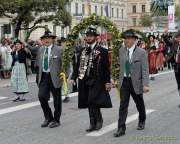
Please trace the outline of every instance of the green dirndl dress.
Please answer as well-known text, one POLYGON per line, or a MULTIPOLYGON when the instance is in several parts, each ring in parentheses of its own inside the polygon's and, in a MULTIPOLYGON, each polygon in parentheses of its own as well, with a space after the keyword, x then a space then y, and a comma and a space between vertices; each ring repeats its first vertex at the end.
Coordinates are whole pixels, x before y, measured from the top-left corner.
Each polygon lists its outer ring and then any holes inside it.
POLYGON ((24 94, 29 92, 28 83, 26 73, 26 69, 24 63, 22 63, 16 62, 12 69, 11 80, 11 85, 13 89, 13 92, 17 94, 24 94))

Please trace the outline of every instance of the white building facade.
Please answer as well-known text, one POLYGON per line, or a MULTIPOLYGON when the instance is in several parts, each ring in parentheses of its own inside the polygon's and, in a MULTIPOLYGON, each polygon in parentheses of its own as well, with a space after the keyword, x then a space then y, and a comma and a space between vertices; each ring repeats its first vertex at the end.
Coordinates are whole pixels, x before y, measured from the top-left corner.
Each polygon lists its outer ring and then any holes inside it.
MULTIPOLYGON (((56 26, 51 23, 43 23, 39 24, 47 27, 56 35, 60 37, 66 37, 73 27, 79 23, 82 19, 91 15, 94 14, 101 16, 107 17, 115 23, 117 27, 120 31, 123 31, 127 29, 127 4, 126 0, 72 0, 67 6, 67 10, 71 13, 72 17, 72 25, 63 29, 61 26, 56 26)), ((9 37, 9 38, 14 36, 14 28, 11 24, 8 28, 9 31, 7 31, 7 26, 10 22, 8 18, 0 18, 0 38, 3 37, 9 37)), ((30 39, 36 40, 40 38, 39 37, 43 35, 44 31, 45 30, 41 28, 36 30, 31 34, 30 39)), ((21 31, 19 37, 23 40, 26 34, 26 31, 21 31)))
POLYGON ((72 25, 73 26, 77 24, 85 17, 87 17, 93 14, 95 14, 98 16, 103 16, 108 18, 114 22, 119 30, 123 32, 126 28, 127 30, 127 18, 126 7, 127 5, 126 0, 73 0, 70 5, 71 11, 72 16, 73 14, 72 25))
POLYGON ((139 22, 141 16, 145 14, 151 14, 150 5, 151 7, 151 0, 127 0, 128 6, 127 6, 128 22, 128 28, 130 28, 137 29, 142 31, 144 27, 139 24, 140 20, 139 22))

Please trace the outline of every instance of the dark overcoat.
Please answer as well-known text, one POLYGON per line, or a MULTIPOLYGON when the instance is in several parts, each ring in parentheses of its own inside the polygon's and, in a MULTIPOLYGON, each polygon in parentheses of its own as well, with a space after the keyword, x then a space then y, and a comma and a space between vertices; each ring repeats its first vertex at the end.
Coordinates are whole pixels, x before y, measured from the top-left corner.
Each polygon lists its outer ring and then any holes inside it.
POLYGON ((171 48, 171 52, 173 60, 173 65, 174 69, 176 72, 180 72, 180 64, 178 63, 176 63, 176 56, 178 49, 179 45, 180 45, 178 41, 174 40, 171 48))
MULTIPOLYGON (((108 83, 110 83, 110 74, 108 58, 108 51, 104 48, 100 46, 96 45, 94 49, 95 59, 94 57, 93 63, 93 67, 90 72, 90 76, 87 76, 87 73, 83 79, 78 79, 78 107, 81 108, 110 108, 113 106, 112 105, 109 93, 105 88, 105 84, 108 83)), ((80 54, 77 61, 76 65, 73 72, 72 78, 74 81, 78 78, 79 72, 80 60, 81 54, 80 54)))

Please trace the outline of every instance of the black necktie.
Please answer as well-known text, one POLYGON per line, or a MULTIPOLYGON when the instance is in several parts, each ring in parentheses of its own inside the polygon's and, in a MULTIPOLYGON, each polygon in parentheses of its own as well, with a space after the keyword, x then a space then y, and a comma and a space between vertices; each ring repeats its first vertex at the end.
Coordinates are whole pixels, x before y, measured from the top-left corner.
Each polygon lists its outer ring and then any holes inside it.
POLYGON ((86 49, 86 54, 90 54, 91 52, 91 46, 88 46, 86 49))
POLYGON ((44 56, 44 70, 48 70, 49 65, 48 62, 48 48, 46 46, 44 56))

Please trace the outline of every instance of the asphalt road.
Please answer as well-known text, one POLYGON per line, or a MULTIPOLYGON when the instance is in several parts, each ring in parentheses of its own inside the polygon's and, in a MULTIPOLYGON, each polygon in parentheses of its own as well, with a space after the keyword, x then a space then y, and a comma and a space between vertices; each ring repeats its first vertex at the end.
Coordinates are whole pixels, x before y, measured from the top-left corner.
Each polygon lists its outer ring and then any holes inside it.
POLYGON ((150 81, 151 91, 147 94, 144 95, 147 112, 146 128, 142 131, 137 131, 136 128, 138 122, 137 117, 137 112, 136 107, 132 99, 131 99, 129 107, 128 121, 126 135, 119 138, 114 138, 113 134, 116 130, 116 123, 118 118, 119 98, 116 89, 111 90, 111 96, 113 104, 113 109, 103 109, 102 111, 104 119, 104 126, 102 130, 97 132, 87 134, 85 130, 89 125, 88 110, 79 110, 77 107, 77 96, 71 97, 70 102, 63 104, 63 110, 61 120, 61 126, 53 129, 45 128, 41 128, 40 125, 43 120, 43 114, 37 98, 37 94, 38 90, 35 83, 30 84, 30 92, 27 96, 27 101, 23 102, 13 102, 11 101, 14 95, 11 91, 11 87, 0 88, 0 144, 147 144, 180 144, 180 110, 177 105, 180 104, 180 97, 178 96, 177 87, 175 81, 174 75, 171 71, 170 73, 161 74, 157 76, 155 81, 150 81))

